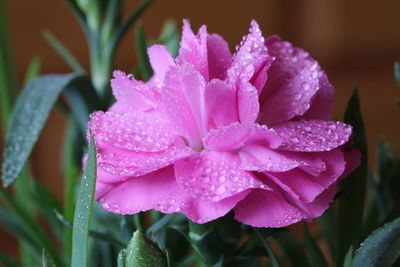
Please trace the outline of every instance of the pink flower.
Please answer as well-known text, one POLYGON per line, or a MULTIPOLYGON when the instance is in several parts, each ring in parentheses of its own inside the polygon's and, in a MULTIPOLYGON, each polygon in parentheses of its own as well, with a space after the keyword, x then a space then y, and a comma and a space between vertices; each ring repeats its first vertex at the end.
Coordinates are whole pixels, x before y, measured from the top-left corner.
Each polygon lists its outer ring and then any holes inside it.
POLYGON ((92 115, 88 126, 94 134, 98 150, 98 170, 96 198, 105 209, 115 213, 130 214, 153 209, 166 213, 181 212, 196 223, 203 223, 219 218, 233 209, 237 220, 256 227, 282 227, 304 219, 309 220, 322 214, 334 197, 337 181, 359 165, 359 152, 342 148, 352 133, 352 128, 344 123, 330 121, 333 93, 333 88, 317 62, 310 57, 308 53, 275 36, 264 39, 256 22, 252 21, 249 34, 243 38, 234 55, 229 51, 228 44, 217 34, 207 34, 206 27, 202 26, 196 36, 185 20, 178 58, 174 59, 163 45, 154 45, 147 50, 155 73, 151 80, 145 83, 116 70, 111 84, 117 102, 106 112, 97 112, 92 115))

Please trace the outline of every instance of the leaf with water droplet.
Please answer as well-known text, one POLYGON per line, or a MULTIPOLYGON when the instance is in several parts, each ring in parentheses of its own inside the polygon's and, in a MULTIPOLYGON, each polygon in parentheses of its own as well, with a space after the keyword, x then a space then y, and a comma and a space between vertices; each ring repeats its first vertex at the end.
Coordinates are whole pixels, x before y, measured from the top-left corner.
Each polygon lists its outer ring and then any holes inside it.
POLYGON ((59 95, 72 81, 79 76, 76 74, 65 74, 63 75, 47 75, 41 76, 35 79, 24 88, 18 98, 11 115, 6 135, 4 154, 4 159, 2 167, 2 179, 4 186, 8 186, 16 180, 27 160, 49 115, 50 111, 55 103, 59 95))
POLYGON ((73 230, 73 238, 72 255, 71 266, 80 266, 84 267, 87 266, 87 256, 88 239, 93 203, 96 179, 96 148, 94 142, 93 134, 90 134, 90 141, 86 165, 83 176, 86 177, 85 181, 80 184, 78 193, 77 204, 74 217, 73 230), (85 182, 88 183, 89 186, 85 186, 85 182))
POLYGON ((400 251, 400 218, 399 218, 391 222, 378 229, 374 232, 363 242, 361 246, 358 250, 355 255, 351 267, 377 266, 384 267, 395 266, 399 266, 394 263, 399 263, 400 251))
POLYGON ((148 239, 144 234, 139 231, 134 232, 131 240, 127 248, 121 251, 118 257, 118 266, 123 267, 137 266, 148 267, 156 266, 163 267, 167 267, 167 261, 165 256, 155 243, 148 239))

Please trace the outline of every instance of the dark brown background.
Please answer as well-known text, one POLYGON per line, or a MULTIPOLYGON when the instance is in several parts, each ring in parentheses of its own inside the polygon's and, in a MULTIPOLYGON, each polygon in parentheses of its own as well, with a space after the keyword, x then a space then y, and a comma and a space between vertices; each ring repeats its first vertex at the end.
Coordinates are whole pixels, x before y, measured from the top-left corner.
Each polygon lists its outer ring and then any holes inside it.
MULTIPOLYGON (((216 32, 224 36, 233 48, 247 32, 250 20, 254 18, 259 22, 265 35, 277 34, 310 52, 323 66, 336 89, 336 96, 334 118, 341 119, 354 82, 358 82, 361 89, 362 107, 368 133, 370 148, 372 153, 379 137, 384 136, 394 146, 399 146, 400 128, 399 124, 400 110, 394 103, 400 92, 394 82, 392 69, 394 61, 400 59, 400 32, 398 18, 400 11, 400 0, 377 1, 319 0, 252 0, 242 1, 220 0, 187 1, 169 0, 159 0, 146 14, 142 19, 148 36, 156 38, 166 18, 174 18, 180 25, 182 18, 190 19, 195 30, 202 24, 207 24, 209 32, 216 32)), ((84 67, 88 68, 88 51, 84 37, 74 17, 62 0, 8 0, 8 18, 12 40, 13 54, 18 75, 20 81, 29 63, 34 56, 40 56, 43 61, 42 73, 63 73, 71 71, 68 67, 43 39, 41 32, 47 28, 68 47, 76 56, 84 67)), ((60 148, 63 137, 64 119, 58 112, 53 112, 34 151, 32 159, 35 177, 49 186, 62 200, 62 176, 60 170, 60 148)), ((132 30, 125 39, 118 53, 115 68, 130 71, 135 62, 132 30)), ((0 251, 13 250, 9 242, 13 242, 8 236, 0 235, 0 251)), ((127 14, 139 1, 127 0, 125 10, 127 14)), ((371 153, 370 164, 375 159, 371 153)))

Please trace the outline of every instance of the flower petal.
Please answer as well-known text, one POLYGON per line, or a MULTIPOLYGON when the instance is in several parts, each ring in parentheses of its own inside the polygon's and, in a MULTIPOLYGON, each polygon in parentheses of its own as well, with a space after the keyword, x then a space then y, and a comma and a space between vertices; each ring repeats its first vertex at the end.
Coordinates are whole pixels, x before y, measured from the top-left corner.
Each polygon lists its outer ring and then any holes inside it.
POLYGON ((318 73, 319 79, 318 78, 319 85, 319 89, 315 95, 311 103, 310 108, 300 117, 303 119, 315 119, 330 120, 332 112, 333 106, 334 89, 332 85, 329 81, 326 74, 320 69, 318 73))
POLYGON ((187 66, 179 68, 175 67, 171 67, 167 73, 164 83, 162 98, 162 111, 169 116, 171 122, 171 127, 174 127, 177 133, 187 138, 191 146, 197 148, 201 146, 201 141, 200 137, 206 130, 206 114, 204 101, 205 81, 201 75, 189 65, 185 65, 187 66))
POLYGON ((225 79, 227 70, 231 64, 232 56, 228 44, 220 35, 216 34, 209 34, 207 37, 207 42, 208 64, 209 75, 210 80, 216 78, 221 79, 225 79))
POLYGON ((256 171, 263 172, 261 171, 278 172, 285 172, 299 166, 304 165, 304 163, 289 157, 287 157, 278 151, 273 150, 264 145, 256 144, 248 144, 244 146, 237 152, 240 158, 241 162, 241 168, 245 170, 252 171, 256 171))
POLYGON ((193 153, 192 149, 186 146, 181 137, 174 134, 165 126, 161 128, 158 127, 164 123, 153 118, 147 119, 145 115, 130 113, 119 113, 110 111, 106 113, 102 112, 96 112, 91 116, 91 120, 88 125, 94 135, 97 147, 98 159, 98 166, 107 172, 116 176, 139 176, 164 167, 169 165, 178 159, 188 156, 193 153))
POLYGON ((259 69, 264 67, 266 62, 267 61, 274 60, 268 55, 268 50, 265 45, 264 41, 265 41, 259 26, 255 20, 253 20, 250 25, 249 34, 243 37, 243 40, 240 45, 236 47, 237 52, 234 54, 231 67, 228 70, 228 78, 231 83, 236 83, 239 81, 250 81, 254 74, 258 73, 259 69))
POLYGON ((316 120, 310 120, 308 121, 293 121, 279 125, 273 128, 277 134, 284 140, 279 149, 293 151, 305 151, 310 152, 327 151, 335 148, 347 142, 352 132, 352 126, 339 122, 316 120))
POLYGON ((170 67, 175 65, 172 56, 164 45, 154 45, 148 48, 148 54, 151 65, 155 76, 162 81, 164 80, 164 77, 169 68, 170 67))
POLYGON ((123 111, 142 112, 147 111, 153 109, 157 106, 152 90, 149 86, 141 81, 138 81, 132 78, 132 75, 127 75, 121 71, 113 71, 114 79, 111 80, 111 84, 116 101, 112 109, 115 111, 123 111))
POLYGON ((280 146, 282 142, 281 138, 272 130, 260 125, 251 125, 236 123, 232 123, 226 126, 222 126, 217 129, 214 129, 209 132, 203 140, 204 146, 209 149, 215 151, 226 151, 235 152, 242 147, 247 144, 254 144, 263 145, 272 148, 276 148, 280 146))
POLYGON ((307 173, 298 168, 285 172, 265 172, 266 176, 268 177, 284 191, 285 191, 295 199, 297 199, 303 203, 309 203, 313 201, 324 191, 338 180, 341 176, 345 169, 345 163, 342 152, 337 149, 332 151, 326 152, 314 153, 314 156, 320 158, 325 162, 326 169, 316 177, 313 175, 307 173))
POLYGON ((207 84, 205 91, 205 103, 207 115, 208 128, 216 128, 220 125, 228 125, 234 122, 238 122, 239 120, 237 106, 237 95, 236 91, 231 89, 225 82, 215 79, 207 84))
POLYGON ((242 81, 240 84, 238 91, 238 110, 239 118, 241 123, 252 124, 256 121, 259 113, 259 107, 260 109, 258 98, 258 93, 255 87, 248 82, 242 81))
POLYGON ((197 35, 194 34, 191 28, 190 24, 187 20, 183 20, 182 40, 180 44, 179 54, 175 61, 180 65, 190 64, 195 69, 201 73, 206 81, 209 81, 207 50, 207 30, 205 24, 200 28, 197 35))
POLYGON ((250 173, 240 169, 240 163, 237 157, 233 154, 220 152, 209 152, 203 151, 198 158, 187 159, 178 161, 175 165, 175 172, 178 182, 184 190, 192 195, 193 197, 216 202, 244 191, 251 188, 267 188, 250 173))
POLYGON ((122 214, 131 214, 155 208, 160 203, 170 196, 172 192, 176 191, 178 187, 175 181, 174 175, 174 171, 172 167, 169 167, 150 173, 144 176, 136 177, 131 177, 127 180, 122 182, 102 185, 98 182, 97 187, 102 187, 102 194, 97 193, 96 198, 103 207, 105 209, 112 212, 122 214))
POLYGON ((300 210, 287 201, 285 197, 277 190, 272 191, 260 190, 252 190, 250 194, 246 196, 245 200, 240 201, 234 209, 235 213, 235 219, 243 223, 256 227, 271 227, 275 228, 282 227, 295 223, 303 219, 306 215, 300 210))
POLYGON ((266 86, 261 95, 261 113, 259 117, 259 122, 268 125, 273 125, 287 121, 294 117, 302 115, 310 108, 311 101, 316 93, 320 88, 319 83, 319 76, 321 72, 320 68, 317 62, 310 57, 308 53, 298 48, 293 47, 290 43, 281 41, 278 36, 272 36, 267 39, 266 43, 270 54, 277 59, 272 64, 268 71, 268 78, 266 86))

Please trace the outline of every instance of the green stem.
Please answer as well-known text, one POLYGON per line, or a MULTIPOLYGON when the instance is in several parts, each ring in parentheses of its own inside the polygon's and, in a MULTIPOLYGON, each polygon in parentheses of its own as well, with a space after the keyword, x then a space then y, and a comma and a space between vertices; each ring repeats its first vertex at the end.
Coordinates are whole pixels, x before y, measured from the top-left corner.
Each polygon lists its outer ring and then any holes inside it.
MULTIPOLYGON (((74 158, 74 143, 76 139, 77 132, 77 128, 72 118, 69 118, 69 121, 66 136, 64 141, 63 154, 64 176, 65 174, 64 185, 64 217, 69 221, 73 221, 74 216, 76 193, 77 182, 77 178, 79 171, 75 163, 74 158)), ((68 227, 64 227, 64 248, 67 260, 71 260, 72 250, 72 229, 68 227)))

